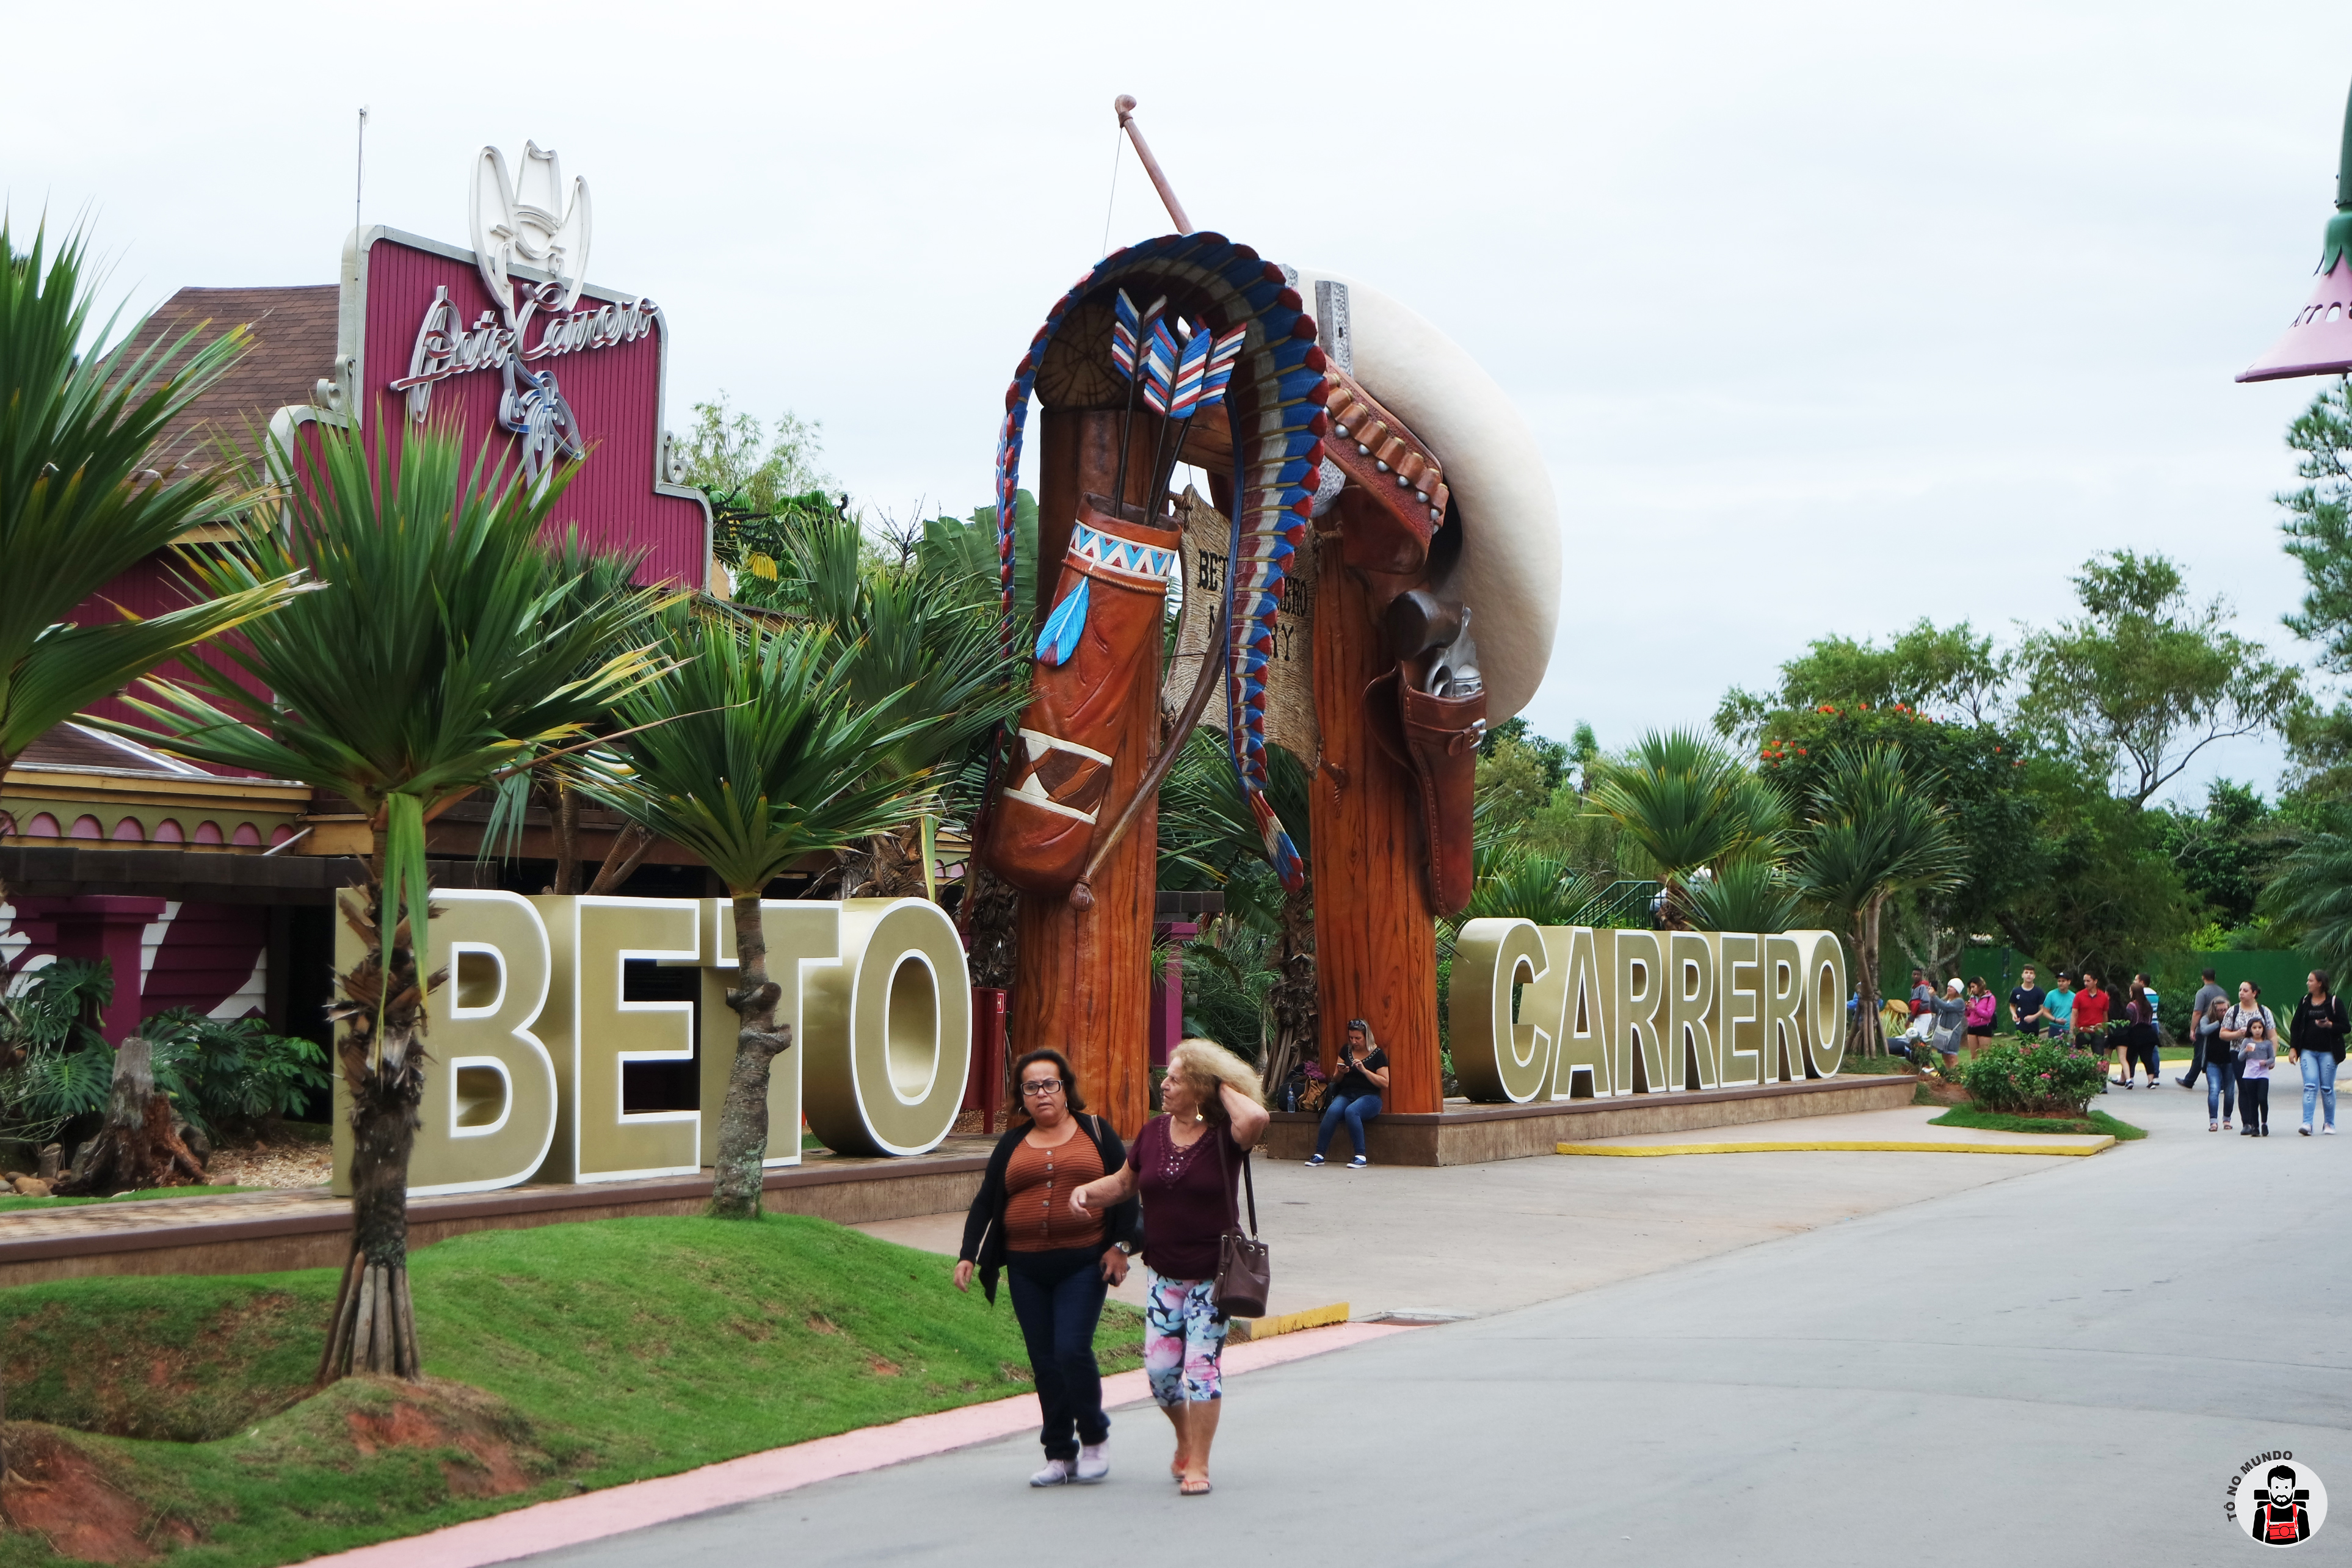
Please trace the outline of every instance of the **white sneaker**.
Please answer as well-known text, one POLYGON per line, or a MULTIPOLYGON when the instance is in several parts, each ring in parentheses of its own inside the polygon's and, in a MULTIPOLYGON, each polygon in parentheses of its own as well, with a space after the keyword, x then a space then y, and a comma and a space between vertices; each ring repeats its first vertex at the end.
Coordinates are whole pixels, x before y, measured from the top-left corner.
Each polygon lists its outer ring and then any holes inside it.
POLYGON ((2323 1135, 2336 1135, 2336 1130, 2335 1126, 2331 1124, 2329 1125, 2325 1125, 2322 1130, 2323 1135))
POLYGON ((1070 1461, 1055 1458, 1048 1460, 1045 1467, 1028 1479, 1031 1488, 1043 1488, 1066 1484, 1073 1479, 1070 1461))
POLYGON ((1076 1467, 1075 1479, 1079 1484, 1095 1484, 1106 1479, 1110 1469, 1106 1443, 1082 1445, 1076 1467))

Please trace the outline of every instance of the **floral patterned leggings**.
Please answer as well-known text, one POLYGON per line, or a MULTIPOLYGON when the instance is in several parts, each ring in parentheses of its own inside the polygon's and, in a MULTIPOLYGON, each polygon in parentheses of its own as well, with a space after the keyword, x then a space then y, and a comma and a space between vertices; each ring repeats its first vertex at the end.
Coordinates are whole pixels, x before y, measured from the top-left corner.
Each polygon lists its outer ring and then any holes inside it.
POLYGON ((1146 1306, 1145 1368, 1153 1399, 1163 1407, 1221 1399, 1220 1356, 1229 1324, 1218 1317, 1213 1299, 1213 1280, 1189 1281, 1166 1278, 1152 1274, 1146 1306))

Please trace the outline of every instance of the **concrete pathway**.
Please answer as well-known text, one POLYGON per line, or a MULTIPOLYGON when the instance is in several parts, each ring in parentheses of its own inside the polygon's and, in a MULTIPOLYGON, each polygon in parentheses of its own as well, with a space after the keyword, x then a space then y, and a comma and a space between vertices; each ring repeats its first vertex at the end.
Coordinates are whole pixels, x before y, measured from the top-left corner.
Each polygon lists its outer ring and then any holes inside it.
POLYGON ((1931 1125, 1945 1108, 1909 1106, 1891 1110, 1647 1134, 1631 1134, 1581 1141, 1562 1152, 1587 1155, 1601 1150, 1664 1149, 1685 1146, 1714 1148, 1763 1144, 1800 1145, 1871 1143, 1898 1146, 1867 1151, 1814 1151, 1885 1152, 1904 1152, 1902 1147, 1955 1146, 2008 1152, 2036 1149, 2095 1153, 2112 1146, 2114 1140, 2104 1134, 2021 1133, 1931 1125))
MULTIPOLYGON (((1041 1541, 1096 1551, 1205 1551, 1223 1541, 1246 1561, 1331 1560, 1355 1564, 1513 1563, 1982 1564, 2235 1563, 2252 1549, 2221 1511, 2229 1479, 2254 1454, 2288 1448, 2352 1499, 2352 1139, 2296 1138, 2291 1113, 2268 1141, 2205 1133, 2202 1098, 2168 1088, 2101 1102, 2154 1135, 2095 1159, 2016 1160, 1910 1154, 1517 1162, 1514 1169, 1279 1176, 1285 1202, 1310 1178, 1335 1184, 1300 1207, 1374 1248, 1406 1217, 1442 1227, 1411 1244, 1455 1265, 1378 1263, 1355 1274, 1496 1304, 1542 1285, 1560 1299, 1249 1374, 1233 1384, 1217 1449, 1215 1497, 1180 1502, 1164 1478, 1165 1427, 1149 1409, 1118 1416, 1109 1485, 1030 1492, 1034 1439, 1008 1438, 547 1555, 543 1560, 605 1568, 767 1561, 962 1564, 1034 1562, 1041 1541), (1730 1218, 1696 1213, 1690 1184, 1711 1179, 1730 1218), (1819 1190, 1833 1167, 1858 1193, 1843 1200, 1819 1190), (1784 1234, 1749 1247, 1777 1207, 1784 1234), (1468 1175, 1450 1198, 1425 1184, 1468 1175)), ((2304 1549, 2315 1563, 2352 1557, 2352 1514, 2304 1549)), ((1277 1268, 1308 1251, 1287 1215, 1273 1227, 1277 1268)))
MULTIPOLYGON (((1909 1204, 2073 1163, 2063 1156, 1992 1159, 1974 1155, 1794 1152, 1709 1159, 1571 1159, 1554 1155, 1454 1167, 1313 1168, 1260 1159, 1255 1170, 1262 1227, 1273 1248, 1275 1314, 1346 1301, 1356 1317, 1430 1310, 1474 1317, 1506 1310, 1909 1204)), ((1907 1128, 1939 1112, 1919 1108, 1633 1138, 1747 1139, 1774 1128, 1818 1138, 1880 1136, 1892 1120, 1907 1128)), ((880 1237, 951 1256, 961 1243, 961 1214, 877 1222, 858 1227, 880 1237)), ((1137 1270, 1117 1296, 1140 1307, 1143 1276, 1137 1270)))

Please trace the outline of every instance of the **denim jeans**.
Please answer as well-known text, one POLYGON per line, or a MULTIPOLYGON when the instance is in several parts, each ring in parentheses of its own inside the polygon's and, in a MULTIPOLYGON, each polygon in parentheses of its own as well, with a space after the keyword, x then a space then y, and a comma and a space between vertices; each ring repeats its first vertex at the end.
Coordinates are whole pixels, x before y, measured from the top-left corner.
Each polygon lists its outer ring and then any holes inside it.
POLYGON ((1355 1153, 1360 1158, 1367 1154, 1367 1146, 1363 1122, 1380 1115, 1382 1102, 1378 1095, 1342 1096, 1335 1094, 1327 1106, 1319 1126, 1315 1152, 1318 1156, 1325 1153, 1335 1131, 1344 1119, 1353 1143, 1355 1153))
POLYGON ((2212 1051, 2205 1062, 2206 1085, 2208 1091, 2209 1121, 2230 1119, 2234 1111, 2236 1081, 2234 1058, 2228 1050, 2216 1048, 2212 1051))
POLYGON ((1007 1265, 1012 1303, 1028 1351, 1043 1419, 1041 1439, 1047 1459, 1076 1460, 1079 1444, 1099 1444, 1107 1439, 1109 1423, 1103 1407, 1100 1373, 1093 1343, 1108 1288, 1099 1271, 1100 1248, 1075 1248, 1039 1253, 1008 1253, 1007 1265))
POLYGON ((2315 1100, 2324 1104, 2325 1113, 2324 1126, 2333 1127, 2336 1121, 2336 1079, 2338 1059, 2327 1052, 2306 1050, 2302 1053, 2300 1065, 2303 1081, 2302 1123, 2311 1126, 2315 1100))

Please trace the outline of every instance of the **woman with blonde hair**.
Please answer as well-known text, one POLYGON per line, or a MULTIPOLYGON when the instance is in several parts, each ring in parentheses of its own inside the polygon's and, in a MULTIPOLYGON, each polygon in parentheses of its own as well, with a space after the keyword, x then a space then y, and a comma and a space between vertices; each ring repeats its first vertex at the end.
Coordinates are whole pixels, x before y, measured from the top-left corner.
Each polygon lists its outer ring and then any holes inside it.
POLYGON ((1143 1201, 1143 1258, 1150 1274, 1144 1363, 1153 1396, 1174 1427, 1176 1447, 1171 1470, 1184 1497, 1209 1493, 1208 1460, 1221 1410, 1220 1357, 1228 1327, 1213 1299, 1221 1236, 1236 1223, 1240 1168, 1270 1121, 1255 1071, 1213 1041, 1188 1037, 1171 1052, 1160 1092, 1164 1114, 1146 1123, 1125 1166, 1073 1192, 1070 1205, 1080 1215, 1093 1215, 1140 1194, 1143 1201))

